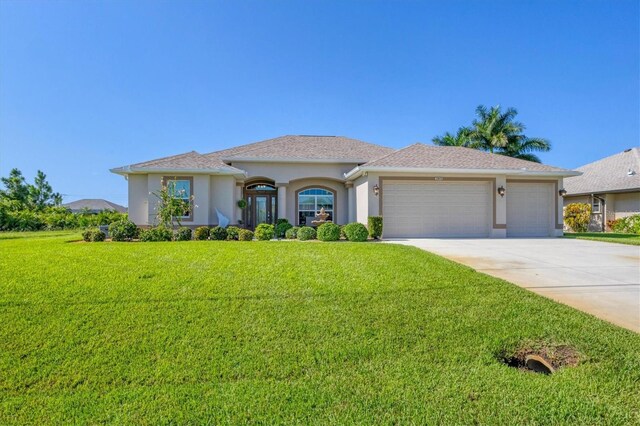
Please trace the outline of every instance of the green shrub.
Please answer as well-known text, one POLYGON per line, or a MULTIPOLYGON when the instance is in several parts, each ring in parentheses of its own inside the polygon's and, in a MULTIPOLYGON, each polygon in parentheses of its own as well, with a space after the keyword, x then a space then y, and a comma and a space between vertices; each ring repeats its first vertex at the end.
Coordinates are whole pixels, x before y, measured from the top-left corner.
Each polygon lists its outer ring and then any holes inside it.
POLYGON ((195 239, 198 240, 207 240, 209 237, 210 232, 210 228, 205 226, 203 226, 195 229, 195 239))
POLYGON ((317 230, 317 236, 318 240, 323 241, 336 241, 340 239, 340 226, 334 223, 328 222, 319 226, 317 230))
POLYGON ((190 241, 192 238, 192 231, 190 228, 186 227, 180 227, 176 232, 175 236, 175 240, 178 241, 190 241))
POLYGON ((584 203, 571 203, 566 206, 564 210, 564 223, 574 232, 586 232, 591 218, 591 205, 584 203))
POLYGON ((312 240, 316 238, 316 231, 313 227, 303 226, 298 230, 297 235, 298 240, 304 241, 308 240, 312 240))
POLYGON ((612 230, 616 232, 627 233, 640 234, 640 214, 636 214, 629 216, 625 217, 616 219, 612 226, 612 230))
POLYGON ((235 226, 229 226, 226 228, 227 234, 226 240, 238 240, 240 228, 239 228, 235 226))
POLYGON ((383 220, 382 216, 368 216, 368 226, 369 236, 374 239, 378 239, 382 236, 383 228, 383 220))
POLYGON ((358 222, 356 222, 345 225, 344 230, 347 240, 355 242, 362 242, 367 240, 368 236, 368 231, 366 227, 362 224, 358 222))
POLYGON ((284 219, 277 219, 279 220, 283 220, 287 222, 285 222, 277 223, 275 227, 275 234, 277 238, 284 238, 286 235, 286 231, 292 228, 294 226, 284 219))
POLYGON ((109 234, 111 237, 112 241, 130 241, 137 237, 139 231, 137 227, 134 223, 127 219, 114 222, 109 225, 109 234))
POLYGON ((342 238, 346 239, 346 235, 344 231, 344 229, 346 225, 340 225, 340 238, 342 238))
POLYGON ((212 228, 209 235, 211 240, 215 240, 219 241, 226 240, 227 236, 227 230, 224 228, 219 226, 215 226, 217 227, 212 228))
POLYGON ((285 232, 285 237, 288 239, 295 239, 297 238, 297 234, 300 228, 301 227, 294 226, 290 228, 285 232))
POLYGON ((147 229, 142 230, 140 233, 140 241, 147 242, 153 242, 172 241, 173 237, 173 233, 172 230, 165 226, 160 226, 154 227, 147 229))
POLYGON ((288 219, 286 218, 277 218, 275 224, 276 226, 283 223, 289 223, 288 219))
POLYGON ((104 241, 106 236, 104 232, 97 228, 90 228, 85 230, 82 234, 83 238, 84 241, 89 242, 97 242, 104 241))
POLYGON ((270 224, 262 223, 257 226, 255 230, 255 235, 256 239, 263 241, 271 240, 274 236, 275 231, 274 226, 270 224))
POLYGON ((240 229, 238 236, 239 241, 252 241, 254 237, 254 233, 252 231, 245 229, 240 229))

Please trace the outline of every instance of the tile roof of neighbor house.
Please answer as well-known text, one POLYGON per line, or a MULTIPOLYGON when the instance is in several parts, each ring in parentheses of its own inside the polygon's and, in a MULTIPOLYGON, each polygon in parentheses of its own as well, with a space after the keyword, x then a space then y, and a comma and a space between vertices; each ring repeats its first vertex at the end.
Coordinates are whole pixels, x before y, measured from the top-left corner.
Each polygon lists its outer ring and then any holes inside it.
POLYGON ((583 173, 581 176, 567 178, 564 182, 565 189, 569 195, 599 193, 614 191, 625 191, 640 190, 640 147, 635 147, 575 169, 583 173))
POLYGON ((93 211, 110 210, 114 210, 123 213, 127 212, 127 208, 118 204, 102 199, 83 199, 63 204, 62 206, 74 211, 79 211, 85 209, 93 211))
POLYGON ((361 169, 376 168, 405 168, 428 169, 472 169, 476 170, 485 169, 516 170, 524 170, 538 172, 569 172, 568 170, 542 164, 501 155, 484 152, 472 148, 434 146, 417 143, 362 165, 361 169))

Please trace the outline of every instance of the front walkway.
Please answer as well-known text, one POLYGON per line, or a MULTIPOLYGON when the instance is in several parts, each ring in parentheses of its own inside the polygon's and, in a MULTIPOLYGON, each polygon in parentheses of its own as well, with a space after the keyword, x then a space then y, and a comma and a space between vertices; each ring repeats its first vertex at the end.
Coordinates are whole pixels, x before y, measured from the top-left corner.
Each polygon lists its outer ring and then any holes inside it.
POLYGON ((636 246, 590 241, 558 238, 522 239, 392 239, 385 242, 410 245, 426 250, 471 267, 481 272, 504 279, 542 295, 589 313, 623 327, 640 333, 640 247, 636 246))

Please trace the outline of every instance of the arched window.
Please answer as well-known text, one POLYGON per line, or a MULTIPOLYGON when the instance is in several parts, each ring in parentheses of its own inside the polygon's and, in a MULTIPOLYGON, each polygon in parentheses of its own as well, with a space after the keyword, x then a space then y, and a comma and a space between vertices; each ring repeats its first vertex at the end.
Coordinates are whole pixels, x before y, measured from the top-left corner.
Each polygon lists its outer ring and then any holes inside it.
POLYGON ((247 186, 246 188, 247 190, 258 191, 276 191, 276 189, 273 185, 265 183, 255 183, 257 184, 252 184, 247 186))
POLYGON ((311 222, 322 207, 326 210, 324 211, 329 214, 328 220, 333 220, 335 197, 334 192, 321 188, 310 188, 302 190, 298 194, 298 225, 304 225, 311 226, 311 222))

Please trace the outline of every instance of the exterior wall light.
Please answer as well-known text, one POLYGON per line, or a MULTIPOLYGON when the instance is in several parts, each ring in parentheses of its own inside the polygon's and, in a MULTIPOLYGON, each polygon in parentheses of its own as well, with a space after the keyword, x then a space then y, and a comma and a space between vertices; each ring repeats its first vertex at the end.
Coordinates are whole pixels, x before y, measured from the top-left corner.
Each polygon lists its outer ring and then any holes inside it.
POLYGON ((372 189, 373 189, 373 192, 375 196, 378 196, 380 191, 380 186, 379 188, 378 184, 375 184, 372 189))
POLYGON ((501 197, 505 197, 504 196, 506 192, 506 189, 502 186, 501 186, 497 188, 497 192, 501 197))
POLYGON ((564 188, 563 188, 558 191, 559 196, 562 197, 566 196, 567 192, 564 188))

